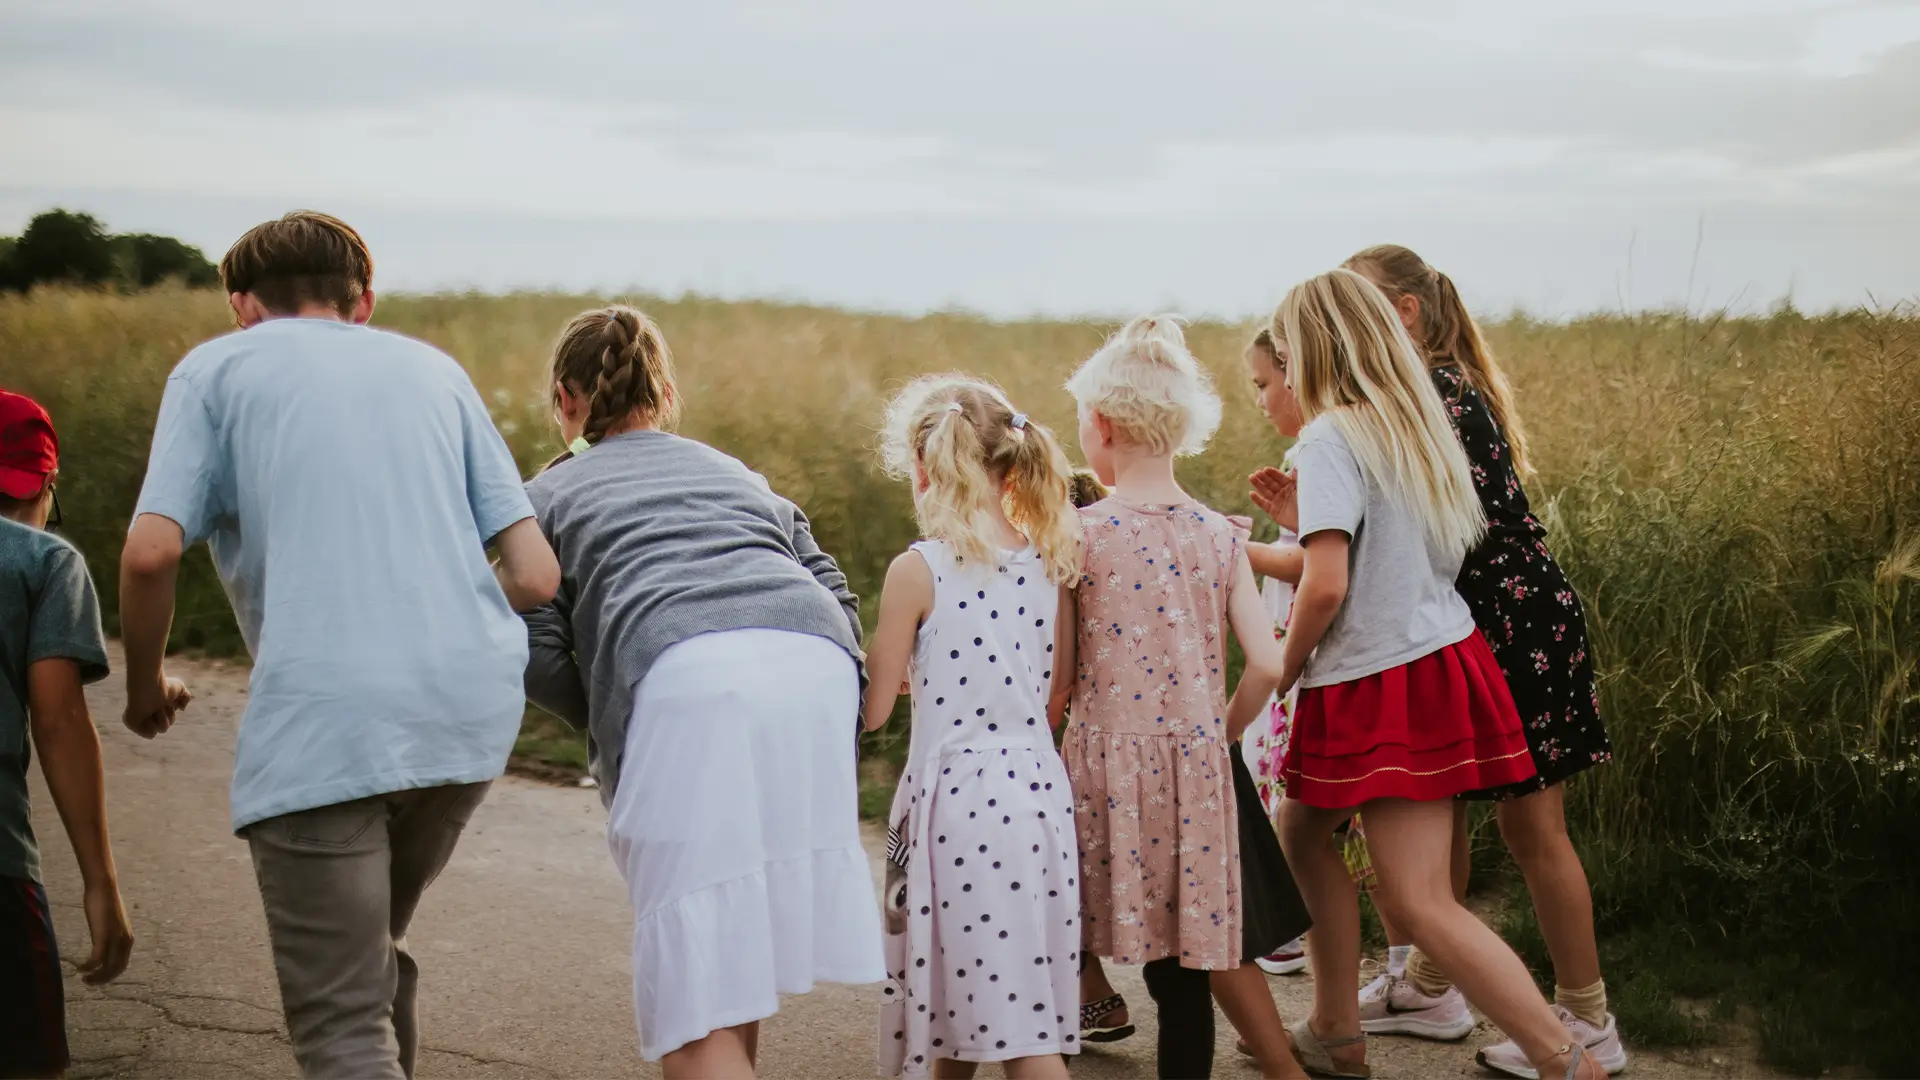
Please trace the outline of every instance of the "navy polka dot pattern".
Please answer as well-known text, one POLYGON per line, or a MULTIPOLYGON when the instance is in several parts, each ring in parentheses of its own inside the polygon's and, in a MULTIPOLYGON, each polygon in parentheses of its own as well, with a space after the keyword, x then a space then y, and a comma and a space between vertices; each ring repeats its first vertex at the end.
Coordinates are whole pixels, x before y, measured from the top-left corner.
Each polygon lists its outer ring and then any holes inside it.
POLYGON ((889 975, 879 1016, 878 1063, 884 1075, 926 1076, 934 1060, 996 1061, 1078 1051, 1079 873, 1070 788, 1046 720, 1058 595, 1035 551, 1009 554, 1001 566, 988 569, 962 565, 943 542, 915 544, 935 574, 935 606, 919 632, 913 658, 913 722, 910 755, 889 819, 886 961, 889 975))

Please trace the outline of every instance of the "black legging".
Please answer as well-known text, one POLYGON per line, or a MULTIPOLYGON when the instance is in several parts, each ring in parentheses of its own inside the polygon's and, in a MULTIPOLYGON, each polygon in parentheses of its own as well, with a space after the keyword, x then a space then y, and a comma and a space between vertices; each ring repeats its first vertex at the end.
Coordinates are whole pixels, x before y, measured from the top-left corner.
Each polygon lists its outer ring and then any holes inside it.
POLYGON ((1211 1076, 1215 1045, 1215 1015, 1208 971, 1181 967, 1178 958, 1170 957, 1148 962, 1141 971, 1148 991, 1158 1010, 1158 1076, 1164 1080, 1195 1080, 1211 1076))

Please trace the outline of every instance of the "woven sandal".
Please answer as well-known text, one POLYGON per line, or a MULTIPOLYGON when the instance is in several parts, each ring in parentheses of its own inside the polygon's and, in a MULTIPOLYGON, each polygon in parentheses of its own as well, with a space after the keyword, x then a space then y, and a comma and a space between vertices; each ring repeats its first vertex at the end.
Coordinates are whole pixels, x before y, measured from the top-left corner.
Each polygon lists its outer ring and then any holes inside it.
POLYGON ((1136 1033, 1136 1026, 1132 1023, 1110 1026, 1102 1026, 1101 1021, 1126 1007, 1126 1002, 1121 995, 1116 994, 1082 1006, 1080 1016, 1081 1037, 1082 1043, 1110 1043, 1125 1040, 1136 1033))
POLYGON ((1364 1033, 1337 1039, 1323 1039, 1312 1031, 1310 1019, 1304 1018, 1287 1028, 1293 1042, 1296 1059, 1308 1073, 1337 1080, 1370 1080, 1372 1073, 1369 1065, 1344 1063, 1335 1060, 1330 1054, 1331 1050, 1365 1043, 1364 1033))

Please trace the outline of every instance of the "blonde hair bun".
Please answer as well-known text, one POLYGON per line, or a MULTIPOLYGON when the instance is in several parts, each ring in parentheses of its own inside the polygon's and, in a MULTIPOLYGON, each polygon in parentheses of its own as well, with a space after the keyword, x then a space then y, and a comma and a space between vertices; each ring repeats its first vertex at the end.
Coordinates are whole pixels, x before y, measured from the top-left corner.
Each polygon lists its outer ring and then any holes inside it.
POLYGON ((1221 423, 1222 407, 1211 378, 1187 347, 1180 316, 1162 314, 1139 316, 1126 323, 1077 369, 1065 386, 1082 408, 1106 417, 1126 440, 1156 454, 1183 455, 1201 453, 1221 423))

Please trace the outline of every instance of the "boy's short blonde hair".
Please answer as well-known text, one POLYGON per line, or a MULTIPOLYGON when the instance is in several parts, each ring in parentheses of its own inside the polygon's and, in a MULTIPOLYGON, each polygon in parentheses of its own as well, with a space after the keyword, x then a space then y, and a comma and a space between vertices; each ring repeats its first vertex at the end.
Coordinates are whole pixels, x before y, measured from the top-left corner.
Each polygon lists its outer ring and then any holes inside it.
POLYGON ((1179 319, 1174 315, 1139 316, 1126 324, 1077 369, 1065 385, 1083 412, 1090 410, 1106 418, 1126 441, 1156 454, 1196 454, 1202 452, 1221 422, 1222 406, 1211 379, 1186 346, 1179 319))

